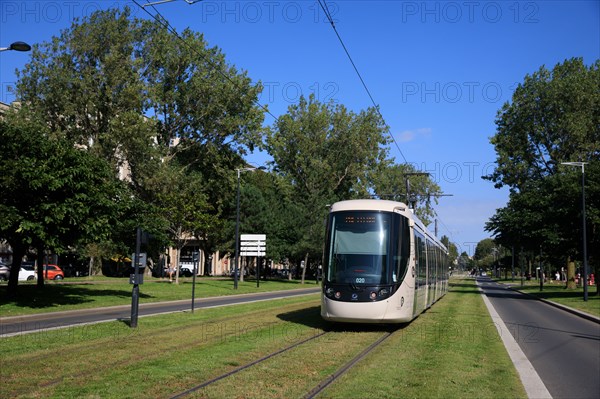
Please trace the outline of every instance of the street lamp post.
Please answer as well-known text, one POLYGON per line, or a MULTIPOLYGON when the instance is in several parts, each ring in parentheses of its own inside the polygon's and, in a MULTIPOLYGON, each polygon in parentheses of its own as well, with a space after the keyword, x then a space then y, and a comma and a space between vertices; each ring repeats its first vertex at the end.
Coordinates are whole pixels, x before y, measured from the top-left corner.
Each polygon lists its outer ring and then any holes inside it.
POLYGON ((576 166, 581 167, 582 177, 582 217, 583 239, 583 273, 582 280, 583 278, 584 296, 584 301, 588 300, 587 273, 587 247, 586 224, 585 194, 585 166, 586 162, 563 162, 562 165, 576 166))
POLYGON ((236 218, 235 241, 234 268, 234 289, 238 289, 238 272, 239 250, 239 230, 240 208, 240 176, 241 172, 258 170, 263 170, 265 169, 264 165, 259 167, 252 167, 236 169, 237 175, 237 189, 236 212, 236 218))
POLYGON ((30 45, 26 43, 21 41, 18 41, 11 44, 7 47, 0 47, 0 52, 3 51, 13 50, 16 51, 26 52, 31 50, 31 46, 30 45))

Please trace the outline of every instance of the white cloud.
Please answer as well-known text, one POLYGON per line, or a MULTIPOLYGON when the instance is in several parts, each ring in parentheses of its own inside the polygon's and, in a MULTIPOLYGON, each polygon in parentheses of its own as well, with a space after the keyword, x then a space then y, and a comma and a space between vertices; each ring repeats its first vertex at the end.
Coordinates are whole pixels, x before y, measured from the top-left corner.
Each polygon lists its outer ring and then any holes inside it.
POLYGON ((419 128, 411 130, 405 130, 401 132, 396 135, 398 142, 409 142, 414 140, 420 137, 429 138, 432 132, 432 128, 419 128))

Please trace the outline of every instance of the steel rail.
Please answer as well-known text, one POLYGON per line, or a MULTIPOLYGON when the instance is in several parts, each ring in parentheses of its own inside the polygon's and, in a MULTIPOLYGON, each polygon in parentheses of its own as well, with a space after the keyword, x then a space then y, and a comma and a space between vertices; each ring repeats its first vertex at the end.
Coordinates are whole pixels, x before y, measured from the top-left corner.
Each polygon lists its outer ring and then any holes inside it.
POLYGON ((359 362, 381 344, 391 336, 394 332, 387 332, 359 354, 352 359, 340 368, 334 373, 326 378, 321 382, 314 388, 304 396, 304 399, 312 399, 328 387, 332 383, 344 374, 359 362))
POLYGON ((184 391, 171 397, 171 399, 181 398, 212 384, 217 382, 258 364, 297 347, 301 345, 316 339, 324 335, 329 333, 329 331, 322 331, 322 332, 288 346, 258 359, 228 372, 213 378, 184 391))

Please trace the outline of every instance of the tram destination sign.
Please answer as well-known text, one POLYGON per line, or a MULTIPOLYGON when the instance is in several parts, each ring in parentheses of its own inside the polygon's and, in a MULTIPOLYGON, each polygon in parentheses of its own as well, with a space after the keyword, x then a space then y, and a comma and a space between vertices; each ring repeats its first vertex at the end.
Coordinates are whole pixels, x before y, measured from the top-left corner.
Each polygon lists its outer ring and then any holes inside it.
POLYGON ((266 234, 242 234, 240 237, 240 256, 247 256, 262 257, 266 256, 266 234))

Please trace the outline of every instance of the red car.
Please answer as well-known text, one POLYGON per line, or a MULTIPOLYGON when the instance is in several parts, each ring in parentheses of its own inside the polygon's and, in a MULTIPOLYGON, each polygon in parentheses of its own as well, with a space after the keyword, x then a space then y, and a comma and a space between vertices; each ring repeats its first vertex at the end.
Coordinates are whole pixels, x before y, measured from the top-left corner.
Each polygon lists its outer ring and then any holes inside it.
POLYGON ((64 279, 64 273, 60 267, 56 265, 50 264, 48 265, 44 265, 44 272, 43 274, 45 279, 57 280, 61 280, 64 279))

